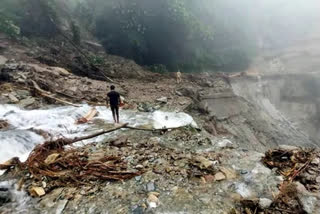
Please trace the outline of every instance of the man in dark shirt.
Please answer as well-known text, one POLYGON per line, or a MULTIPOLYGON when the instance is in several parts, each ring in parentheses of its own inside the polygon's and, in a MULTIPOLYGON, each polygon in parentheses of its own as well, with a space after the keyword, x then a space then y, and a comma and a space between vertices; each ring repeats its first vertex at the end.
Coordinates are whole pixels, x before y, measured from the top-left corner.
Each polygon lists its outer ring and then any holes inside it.
POLYGON ((119 93, 115 91, 115 86, 113 85, 112 84, 110 88, 111 90, 107 95, 107 107, 108 107, 110 103, 110 105, 115 123, 119 123, 119 106, 121 102, 120 94, 119 93))

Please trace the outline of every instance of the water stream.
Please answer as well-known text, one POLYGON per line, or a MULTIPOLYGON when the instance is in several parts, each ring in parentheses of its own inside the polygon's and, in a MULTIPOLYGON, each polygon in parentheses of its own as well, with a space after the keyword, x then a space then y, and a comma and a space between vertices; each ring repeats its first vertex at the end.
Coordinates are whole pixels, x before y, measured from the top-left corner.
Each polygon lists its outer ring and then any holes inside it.
MULTIPOLYGON (((92 107, 88 105, 83 105, 79 107, 66 106, 62 107, 54 107, 46 109, 32 110, 25 110, 13 105, 0 105, 0 120, 6 120, 10 125, 9 130, 0 131, 0 163, 5 161, 15 156, 19 157, 21 161, 24 161, 34 146, 45 141, 44 137, 38 131, 43 131, 50 134, 50 138, 54 139, 60 137, 72 138, 82 136, 101 130, 95 123, 96 120, 107 124, 113 123, 112 115, 109 109, 105 107, 96 107, 99 113, 97 117, 94 118, 93 123, 78 125, 75 121, 89 112, 92 107)), ((188 125, 197 126, 192 117, 185 113, 167 112, 158 111, 151 113, 138 112, 127 110, 120 111, 120 119, 122 123, 128 123, 132 126, 146 126, 156 128, 164 128, 162 127, 173 128, 188 125)), ((98 141, 99 137, 95 140, 98 141)))

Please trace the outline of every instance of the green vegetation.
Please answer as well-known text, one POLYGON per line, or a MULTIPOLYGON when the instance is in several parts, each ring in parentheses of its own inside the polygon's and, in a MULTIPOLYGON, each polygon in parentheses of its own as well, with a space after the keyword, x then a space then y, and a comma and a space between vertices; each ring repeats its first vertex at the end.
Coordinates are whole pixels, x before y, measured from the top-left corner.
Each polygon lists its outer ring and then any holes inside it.
POLYGON ((289 0, 263 0, 259 1, 247 0, 238 1, 228 0, 93 0, 0 0, 0 31, 13 37, 22 36, 30 37, 35 36, 49 38, 54 38, 58 33, 59 29, 68 29, 70 37, 75 43, 80 45, 81 39, 90 33, 98 38, 108 53, 121 56, 135 60, 139 64, 148 66, 157 71, 175 71, 179 68, 183 71, 199 71, 203 70, 224 71, 242 70, 247 68, 258 49, 270 49, 274 47, 287 46, 290 42, 300 39, 317 26, 314 22, 315 18, 303 18, 306 13, 310 11, 317 13, 316 8, 312 10, 313 4, 307 4, 303 3, 291 4, 289 0), (292 27, 297 22, 298 26, 292 27), (303 5, 309 6, 304 9, 303 5))
POLYGON ((221 17, 217 17, 221 8, 217 7, 212 7, 212 0, 200 0, 196 2, 191 0, 87 0, 77 2, 75 8, 75 13, 89 29, 94 31, 95 34, 100 40, 109 53, 126 57, 134 60, 138 63, 144 65, 155 65, 164 64, 168 70, 176 70, 180 68, 184 70, 214 69, 219 70, 229 70, 243 68, 248 65, 252 47, 247 46, 249 39, 240 26, 245 24, 243 20, 239 19, 236 25, 225 26, 221 17), (236 28, 238 32, 234 32, 236 28))
POLYGON ((71 29, 73 38, 73 42, 78 45, 80 45, 81 41, 80 28, 73 20, 71 23, 71 29))
POLYGON ((14 22, 1 14, 0 15, 0 32, 2 32, 8 35, 13 38, 17 38, 20 34, 20 28, 14 24, 14 22))

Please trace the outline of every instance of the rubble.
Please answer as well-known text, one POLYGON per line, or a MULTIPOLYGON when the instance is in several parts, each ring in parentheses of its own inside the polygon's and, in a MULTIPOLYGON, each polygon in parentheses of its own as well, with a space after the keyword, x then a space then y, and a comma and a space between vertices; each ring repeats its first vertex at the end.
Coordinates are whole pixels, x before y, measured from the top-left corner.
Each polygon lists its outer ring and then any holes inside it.
POLYGON ((278 173, 284 177, 284 180, 279 187, 279 193, 275 195, 272 201, 266 198, 261 198, 258 203, 253 200, 242 202, 242 207, 235 212, 246 213, 252 213, 263 212, 267 214, 271 214, 276 212, 283 213, 306 213, 310 214, 317 213, 320 207, 318 204, 320 194, 319 187, 320 183, 316 179, 320 172, 319 162, 315 161, 320 155, 320 151, 312 149, 308 150, 304 150, 296 147, 292 147, 282 146, 281 148, 268 151, 262 160, 265 165, 272 169, 275 169, 278 173))

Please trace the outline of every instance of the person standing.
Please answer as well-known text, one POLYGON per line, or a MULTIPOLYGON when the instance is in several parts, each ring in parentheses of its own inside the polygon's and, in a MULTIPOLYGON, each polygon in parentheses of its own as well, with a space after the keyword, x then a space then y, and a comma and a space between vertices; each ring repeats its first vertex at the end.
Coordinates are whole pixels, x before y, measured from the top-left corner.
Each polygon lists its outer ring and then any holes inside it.
POLYGON ((176 78, 177 84, 180 84, 182 81, 182 76, 181 78, 182 75, 179 69, 178 72, 176 74, 176 78))
POLYGON ((107 101, 107 108, 110 105, 114 121, 116 122, 114 123, 119 123, 119 108, 121 101, 120 94, 116 91, 115 90, 115 86, 113 85, 110 86, 111 91, 107 94, 107 98, 106 103, 107 101))

